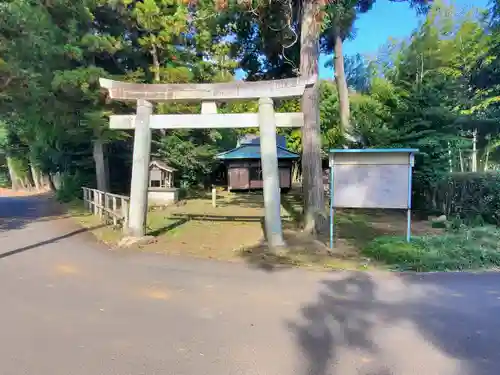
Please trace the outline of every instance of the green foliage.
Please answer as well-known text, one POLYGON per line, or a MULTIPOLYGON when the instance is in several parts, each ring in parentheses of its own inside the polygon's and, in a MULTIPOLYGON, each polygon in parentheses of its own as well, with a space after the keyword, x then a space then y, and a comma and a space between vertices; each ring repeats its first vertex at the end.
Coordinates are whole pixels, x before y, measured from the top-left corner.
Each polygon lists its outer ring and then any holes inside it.
POLYGON ((200 132, 178 131, 161 138, 158 144, 157 156, 164 160, 170 165, 177 169, 177 179, 181 187, 190 187, 209 183, 212 171, 217 162, 215 156, 217 149, 214 144, 214 139, 211 138, 209 134, 203 134, 200 132))
MULTIPOLYGON (((47 2, 18 0, 4 2, 0 8, 0 165, 8 155, 24 161, 25 178, 29 173, 28 162, 42 172, 72 176, 79 171, 82 182, 94 184, 93 140, 99 139, 105 144, 112 169, 113 189, 127 192, 130 174, 132 138, 129 133, 108 130, 108 114, 134 112, 133 104, 110 102, 99 88, 98 77, 107 77, 145 83, 159 82, 172 83, 220 82, 233 79, 235 67, 243 68, 249 80, 284 78, 297 75, 300 62, 300 19, 304 1, 255 1, 255 11, 244 8, 246 2, 231 2, 225 12, 214 11, 214 0, 191 2, 168 0, 55 0, 47 2)), ((470 170, 472 132, 477 132, 478 162, 480 168, 496 169, 500 161, 500 113, 498 100, 500 36, 498 7, 493 7, 488 15, 473 10, 463 14, 437 1, 419 28, 404 42, 391 44, 388 55, 369 62, 358 55, 346 58, 346 72, 350 87, 351 122, 364 147, 419 147, 414 180, 414 200, 416 208, 439 209, 435 194, 440 183, 449 171, 470 170)), ((233 147, 242 131, 229 129, 153 132, 153 154, 164 159, 179 170, 178 182, 186 186, 206 183, 216 164, 213 157, 216 153, 233 147)), ((359 14, 369 10, 375 0, 343 0, 329 3, 317 17, 322 24, 321 45, 324 52, 332 52, 334 36, 354 37, 355 22, 359 14)), ((345 143, 340 127, 337 88, 331 80, 320 83, 320 122, 323 156, 329 148, 343 147, 345 143)), ((199 113, 200 105, 169 103, 156 106, 156 113, 199 113)), ((221 112, 257 112, 256 101, 221 103, 221 112)), ((280 129, 291 150, 302 151, 301 129, 280 129)), ((295 112, 300 110, 300 100, 276 101, 277 112, 295 112)), ((423 0, 408 2, 417 6, 430 3, 423 0)))
MULTIPOLYGON (((225 39, 230 29, 216 20, 193 17, 193 11, 185 2, 168 0, 152 0, 137 2, 126 0, 58 0, 47 2, 18 0, 5 2, 0 8, 0 122, 0 161, 9 153, 29 162, 43 173, 73 176, 79 171, 82 183, 95 185, 95 170, 92 152, 93 139, 100 139, 108 150, 120 152, 108 156, 112 170, 112 186, 115 191, 127 192, 130 179, 131 149, 132 139, 127 133, 108 130, 108 115, 112 113, 130 113, 134 107, 107 100, 99 86, 99 77, 112 77, 138 82, 201 82, 226 81, 231 79, 237 62, 227 57, 232 44, 225 39)), ((204 160, 184 174, 191 184, 195 175, 206 175, 213 164, 211 157, 220 146, 178 144, 176 149, 182 152, 187 166, 198 156, 204 160)), ((225 144, 221 137, 227 133, 212 131, 175 136, 188 142, 208 136, 206 143, 225 144)), ((159 105, 159 113, 172 113, 199 112, 199 105, 193 108, 183 105, 159 105)), ((70 177, 64 177, 69 180, 64 186, 63 197, 69 192, 80 192, 73 189, 70 177)), ((161 140, 162 135, 154 134, 160 144, 171 144, 171 139, 161 140)), ((182 158, 176 158, 179 164, 183 164, 182 158)))
POLYGON ((399 270, 424 271, 440 271, 469 270, 498 267, 500 266, 500 229, 492 226, 465 228, 458 231, 451 231, 439 234, 421 237, 414 237, 409 244, 403 238, 393 237, 381 237, 373 241, 363 250, 364 254, 376 260, 389 265, 399 270))
POLYGON ((496 172, 489 173, 456 173, 450 174, 440 181, 437 187, 435 198, 437 207, 442 207, 444 213, 450 216, 457 216, 469 223, 472 221, 483 220, 488 223, 500 225, 500 173, 496 172))
POLYGON ((62 174, 60 182, 60 186, 56 193, 56 198, 61 202, 70 202, 77 198, 81 197, 82 191, 81 187, 84 186, 84 181, 80 173, 76 172, 75 174, 62 174))

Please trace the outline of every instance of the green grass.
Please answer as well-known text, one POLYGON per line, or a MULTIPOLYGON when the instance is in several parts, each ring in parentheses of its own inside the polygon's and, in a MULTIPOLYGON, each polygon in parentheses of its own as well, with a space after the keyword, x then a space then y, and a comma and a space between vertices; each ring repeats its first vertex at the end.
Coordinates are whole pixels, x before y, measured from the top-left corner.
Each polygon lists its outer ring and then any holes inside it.
POLYGON ((377 238, 362 250, 365 255, 399 270, 424 271, 442 271, 465 270, 488 269, 500 267, 500 229, 492 226, 470 228, 462 228, 456 231, 448 231, 441 234, 418 237, 414 237, 409 244, 402 238, 388 236, 377 238))
POLYGON ((89 230, 99 240, 110 245, 114 245, 122 238, 122 230, 114 229, 112 225, 103 225, 103 223, 99 217, 93 215, 85 209, 81 200, 72 200, 66 204, 67 214, 70 216, 83 227, 89 230))

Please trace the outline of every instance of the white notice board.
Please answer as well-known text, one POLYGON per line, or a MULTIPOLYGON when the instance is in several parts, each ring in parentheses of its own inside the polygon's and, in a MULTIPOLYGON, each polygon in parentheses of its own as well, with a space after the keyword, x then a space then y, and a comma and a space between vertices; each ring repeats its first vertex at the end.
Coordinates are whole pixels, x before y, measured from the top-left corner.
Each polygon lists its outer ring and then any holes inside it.
POLYGON ((411 196, 412 170, 414 163, 414 155, 419 149, 339 149, 330 151, 329 161, 330 171, 330 249, 334 247, 335 222, 334 217, 336 208, 378 208, 405 209, 407 213, 407 223, 406 240, 410 242, 411 232, 411 196))
POLYGON ((397 208, 404 209, 408 208, 408 166, 402 165, 341 165, 334 165, 334 190, 333 203, 335 208, 397 208))
POLYGON ((383 208, 406 209, 410 207, 409 197, 410 183, 409 174, 411 173, 410 154, 406 152, 381 153, 377 152, 351 152, 331 154, 330 164, 333 175, 333 207, 338 208, 383 208))

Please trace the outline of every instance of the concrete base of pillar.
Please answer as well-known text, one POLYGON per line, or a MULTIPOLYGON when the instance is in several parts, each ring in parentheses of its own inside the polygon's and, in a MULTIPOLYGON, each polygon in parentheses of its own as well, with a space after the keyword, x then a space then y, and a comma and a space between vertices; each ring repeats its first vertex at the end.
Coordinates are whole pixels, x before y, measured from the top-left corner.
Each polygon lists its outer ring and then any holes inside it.
POLYGON ((129 236, 122 238, 118 244, 118 247, 130 247, 136 245, 145 245, 154 241, 155 237, 153 236, 148 236, 136 237, 129 236))

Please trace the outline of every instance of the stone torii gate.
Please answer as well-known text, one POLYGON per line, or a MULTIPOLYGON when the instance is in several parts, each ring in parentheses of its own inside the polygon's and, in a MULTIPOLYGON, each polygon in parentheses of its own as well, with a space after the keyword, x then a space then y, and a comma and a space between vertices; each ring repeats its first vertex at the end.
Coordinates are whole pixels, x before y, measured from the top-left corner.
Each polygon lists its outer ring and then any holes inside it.
POLYGON ((225 83, 203 84, 139 84, 122 82, 101 78, 100 85, 108 90, 110 99, 138 102, 136 115, 114 115, 110 117, 110 129, 134 129, 135 133, 134 142, 129 217, 127 232, 132 237, 144 237, 147 211, 148 181, 151 141, 151 129, 220 128, 236 128, 259 127, 261 140, 261 154, 264 185, 265 227, 267 240, 270 247, 284 246, 280 210, 279 179, 276 140, 276 127, 302 127, 304 122, 303 113, 274 113, 273 98, 290 98, 302 96, 306 87, 314 85, 318 77, 296 78, 268 81, 246 82, 240 81, 225 83), (202 102, 202 114, 152 115, 153 109, 152 102, 166 102, 165 101, 202 102), (217 114, 217 101, 245 100, 243 99, 259 99, 259 113, 227 114, 217 114))

